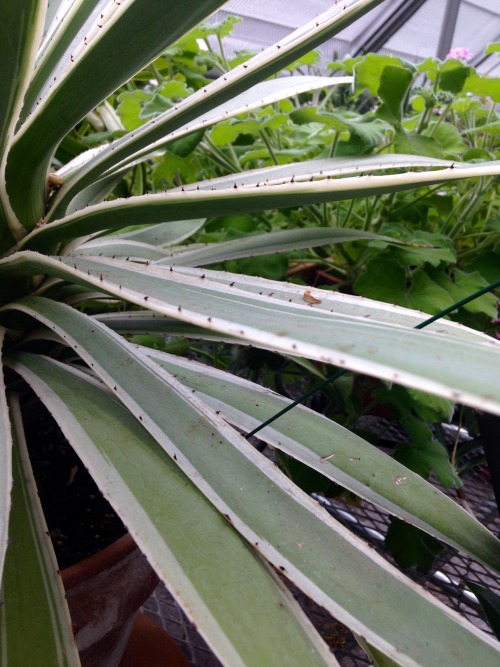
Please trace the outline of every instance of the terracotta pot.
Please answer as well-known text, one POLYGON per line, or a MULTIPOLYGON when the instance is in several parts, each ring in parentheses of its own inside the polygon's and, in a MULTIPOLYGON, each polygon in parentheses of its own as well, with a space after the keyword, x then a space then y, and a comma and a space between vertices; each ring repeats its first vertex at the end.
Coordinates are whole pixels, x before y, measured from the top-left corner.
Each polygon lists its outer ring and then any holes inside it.
POLYGON ((80 656, 82 667, 118 667, 130 636, 138 610, 157 585, 157 576, 128 533, 102 551, 62 571, 62 578, 70 611, 73 629, 80 656))
POLYGON ((140 612, 136 618, 132 632, 123 657, 119 667, 189 667, 190 664, 181 649, 167 633, 149 618, 140 612))

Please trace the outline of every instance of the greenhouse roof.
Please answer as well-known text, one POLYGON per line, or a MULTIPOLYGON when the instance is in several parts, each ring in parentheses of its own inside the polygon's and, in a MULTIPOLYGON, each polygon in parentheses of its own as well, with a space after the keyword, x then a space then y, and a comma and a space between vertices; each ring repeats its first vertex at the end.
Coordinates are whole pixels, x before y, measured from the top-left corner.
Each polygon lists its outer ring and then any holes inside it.
MULTIPOLYGON (((485 58, 484 49, 490 42, 500 42, 500 0, 383 0, 381 4, 326 43, 320 48, 322 68, 331 60, 340 59, 348 55, 354 56, 368 52, 390 53, 410 62, 418 62, 428 57, 446 58, 450 50, 461 47, 469 50, 472 64, 476 65, 480 71, 490 71, 500 76, 500 59, 496 53, 485 58)), ((229 52, 244 50, 258 51, 278 41, 297 27, 307 23, 332 6, 334 0, 229 0, 222 10, 218 11, 212 19, 219 21, 231 15, 242 18, 242 22, 235 25, 231 36, 227 37, 225 43, 229 52)))

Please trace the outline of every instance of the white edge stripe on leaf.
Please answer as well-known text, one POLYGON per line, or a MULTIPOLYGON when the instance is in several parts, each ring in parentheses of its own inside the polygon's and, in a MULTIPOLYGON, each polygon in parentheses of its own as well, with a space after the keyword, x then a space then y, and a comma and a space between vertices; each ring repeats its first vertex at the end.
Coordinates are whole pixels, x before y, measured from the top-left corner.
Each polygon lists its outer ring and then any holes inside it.
MULTIPOLYGON (((8 517, 11 503, 10 498, 10 492, 12 485, 12 461, 11 457, 12 447, 12 437, 9 414, 2 371, 0 369, 0 583, 1 580, 5 556, 5 552, 8 542, 8 517)), ((0 357, 1 355, 5 330, 0 327, 0 357)))

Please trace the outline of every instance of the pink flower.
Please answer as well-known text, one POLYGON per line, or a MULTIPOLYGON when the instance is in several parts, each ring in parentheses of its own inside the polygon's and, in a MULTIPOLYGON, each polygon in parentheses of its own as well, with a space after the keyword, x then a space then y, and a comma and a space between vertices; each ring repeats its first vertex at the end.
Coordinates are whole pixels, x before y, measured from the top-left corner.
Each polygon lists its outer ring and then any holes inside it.
POLYGON ((472 51, 466 47, 456 47, 451 49, 446 56, 446 59, 453 58, 466 61, 470 60, 473 56, 472 51))

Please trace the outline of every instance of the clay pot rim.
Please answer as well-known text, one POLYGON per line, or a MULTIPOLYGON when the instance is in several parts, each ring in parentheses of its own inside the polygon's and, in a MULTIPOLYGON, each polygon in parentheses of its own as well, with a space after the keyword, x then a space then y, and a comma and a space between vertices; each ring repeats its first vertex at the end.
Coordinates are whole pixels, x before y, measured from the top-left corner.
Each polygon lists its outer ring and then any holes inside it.
POLYGON ((130 534, 126 533, 100 552, 88 557, 81 561, 62 570, 61 575, 65 589, 71 588, 109 568, 125 557, 135 549, 136 545, 130 534))

